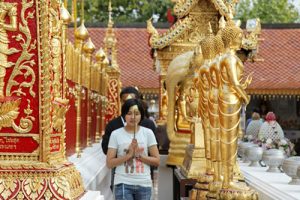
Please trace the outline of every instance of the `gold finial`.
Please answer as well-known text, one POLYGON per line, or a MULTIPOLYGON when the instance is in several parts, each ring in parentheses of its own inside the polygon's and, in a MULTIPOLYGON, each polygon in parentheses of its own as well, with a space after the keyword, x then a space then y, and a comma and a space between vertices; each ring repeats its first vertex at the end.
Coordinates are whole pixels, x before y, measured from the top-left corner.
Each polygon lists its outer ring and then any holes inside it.
POLYGON ((105 57, 103 61, 103 64, 106 68, 109 64, 109 61, 107 57, 105 57))
POLYGON ((83 47, 83 51, 89 54, 92 54, 95 50, 95 46, 91 40, 90 36, 88 40, 84 45, 83 47))
POLYGON ((64 5, 63 3, 60 9, 60 11, 61 19, 62 19, 64 24, 69 24, 71 21, 71 16, 70 14, 64 5))
POLYGON ((104 60, 106 56, 106 55, 103 49, 101 48, 96 52, 95 57, 95 59, 98 61, 104 61, 104 60))
POLYGON ((84 24, 84 22, 83 20, 81 24, 75 31, 75 37, 76 39, 85 40, 87 39, 89 34, 88 35, 88 30, 86 28, 84 24))

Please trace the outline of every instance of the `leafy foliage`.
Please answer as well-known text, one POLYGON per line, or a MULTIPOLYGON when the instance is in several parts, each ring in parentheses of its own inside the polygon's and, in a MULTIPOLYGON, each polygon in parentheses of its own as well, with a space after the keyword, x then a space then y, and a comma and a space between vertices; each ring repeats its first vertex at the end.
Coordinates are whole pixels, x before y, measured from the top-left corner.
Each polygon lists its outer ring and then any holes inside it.
POLYGON ((246 21, 247 19, 254 18, 260 18, 261 22, 264 23, 293 23, 299 20, 299 13, 296 7, 288 0, 240 0, 240 2, 237 7, 236 12, 236 18, 241 19, 241 21, 246 21))
MULTIPOLYGON (((172 8, 173 6, 170 0, 150 0, 152 1, 144 0, 112 0, 112 16, 114 21, 120 23, 145 22, 154 14, 159 15, 159 22, 167 22, 166 14, 168 8, 172 8)), ((88 0, 84 1, 85 17, 85 21, 89 23, 93 23, 106 22, 108 21, 108 0, 88 0)), ((78 16, 80 16, 80 7, 81 1, 77 0, 78 16)), ((69 0, 68 9, 71 10, 71 0, 69 0)))
MULTIPOLYGON (((290 2, 293 0, 240 0, 236 9, 236 18, 240 19, 244 22, 248 19, 260 17, 262 23, 292 23, 300 21, 299 13, 295 6, 290 2)), ((173 8, 174 4, 169 0, 112 0, 112 16, 114 21, 118 23, 124 23, 145 22, 154 14, 159 16, 159 22, 167 22, 166 12, 168 8, 173 8)), ((84 0, 85 20, 88 23, 107 23, 108 19, 108 0, 84 0)), ((77 16, 81 17, 80 9, 82 0, 77 0, 77 8, 78 12, 77 16)), ((72 0, 68 0, 68 10, 72 11, 72 0)))

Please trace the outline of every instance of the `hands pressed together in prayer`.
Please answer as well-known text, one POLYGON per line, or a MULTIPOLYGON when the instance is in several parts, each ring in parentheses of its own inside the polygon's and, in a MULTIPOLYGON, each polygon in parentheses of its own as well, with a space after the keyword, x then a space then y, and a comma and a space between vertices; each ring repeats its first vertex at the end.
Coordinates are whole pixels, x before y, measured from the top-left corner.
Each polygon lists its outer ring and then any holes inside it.
POLYGON ((136 139, 132 139, 132 141, 128 148, 128 149, 127 156, 128 154, 131 158, 135 157, 136 158, 140 158, 143 152, 143 148, 139 148, 138 143, 136 139))

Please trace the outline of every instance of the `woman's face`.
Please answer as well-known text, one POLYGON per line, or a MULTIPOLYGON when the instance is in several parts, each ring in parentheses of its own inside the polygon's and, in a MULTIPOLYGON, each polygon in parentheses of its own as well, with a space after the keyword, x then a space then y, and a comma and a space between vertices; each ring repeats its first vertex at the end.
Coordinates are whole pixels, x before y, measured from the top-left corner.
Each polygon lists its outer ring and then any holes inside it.
POLYGON ((131 107, 130 108, 128 112, 125 117, 125 120, 127 124, 127 126, 132 127, 136 126, 140 121, 141 119, 141 114, 137 106, 138 105, 135 105, 131 107))

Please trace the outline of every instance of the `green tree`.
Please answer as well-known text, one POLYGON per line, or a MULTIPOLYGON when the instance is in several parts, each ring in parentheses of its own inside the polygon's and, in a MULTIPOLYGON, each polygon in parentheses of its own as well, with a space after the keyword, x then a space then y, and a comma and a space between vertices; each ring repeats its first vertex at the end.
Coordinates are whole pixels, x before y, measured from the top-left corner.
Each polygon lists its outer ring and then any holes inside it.
MULTIPOLYGON (((166 14, 168 8, 172 8, 173 6, 170 0, 112 0, 112 16, 114 21, 120 23, 146 22, 146 20, 150 18, 153 14, 159 15, 159 22, 167 22, 166 14)), ((108 22, 108 0, 85 0, 84 2, 85 18, 85 22, 90 23, 108 22)), ((80 5, 82 1, 78 0, 77 3, 78 12, 78 16, 80 16, 80 5)), ((68 8, 70 12, 72 9, 71 0, 69 0, 68 8)))
POLYGON ((293 23, 299 20, 299 13, 295 6, 288 0, 240 0, 238 5, 236 9, 236 18, 237 18, 244 22, 248 19, 255 18, 260 18, 261 22, 264 23, 293 23))

